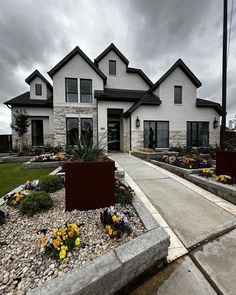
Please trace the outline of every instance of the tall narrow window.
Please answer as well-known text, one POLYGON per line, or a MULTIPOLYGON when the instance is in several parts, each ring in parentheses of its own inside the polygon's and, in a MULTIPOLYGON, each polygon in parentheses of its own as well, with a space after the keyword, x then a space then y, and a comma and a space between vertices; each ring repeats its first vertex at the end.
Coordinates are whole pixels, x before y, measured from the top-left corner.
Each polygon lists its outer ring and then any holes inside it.
POLYGON ((85 137, 90 140, 91 139, 93 138, 93 119, 91 118, 81 118, 81 134, 84 139, 85 137))
POLYGON ((75 78, 66 78, 65 81, 66 98, 66 102, 78 102, 78 92, 77 79, 75 78))
POLYGON ((86 79, 80 79, 80 102, 83 103, 91 103, 92 101, 92 80, 86 79))
POLYGON ((114 60, 109 60, 109 74, 112 75, 116 75, 116 61, 114 60))
POLYGON ((144 121, 144 147, 149 148, 168 148, 169 146, 169 122, 167 121, 144 121))
POLYGON ((44 144, 43 126, 43 120, 31 120, 31 126, 32 142, 32 146, 43 146, 44 144))
POLYGON ((182 104, 182 86, 174 86, 174 103, 177 104, 182 104))
POLYGON ((66 129, 67 141, 67 145, 70 146, 77 145, 78 143, 78 119, 76 118, 67 118, 66 121, 66 129))
POLYGON ((42 84, 35 84, 35 93, 37 96, 41 96, 42 94, 42 84))
POLYGON ((187 146, 198 147, 207 147, 209 144, 209 122, 198 122, 191 121, 187 122, 187 146))

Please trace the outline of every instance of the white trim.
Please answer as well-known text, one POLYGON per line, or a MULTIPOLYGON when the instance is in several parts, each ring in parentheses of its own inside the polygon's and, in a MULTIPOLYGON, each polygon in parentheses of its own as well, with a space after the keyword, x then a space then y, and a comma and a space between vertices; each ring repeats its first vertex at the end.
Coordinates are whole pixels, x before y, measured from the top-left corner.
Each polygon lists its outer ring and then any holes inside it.
POLYGON ((77 114, 66 114, 66 118, 79 118, 79 115, 77 114))
POLYGON ((93 115, 91 114, 82 114, 81 113, 80 118, 92 118, 93 120, 93 115))

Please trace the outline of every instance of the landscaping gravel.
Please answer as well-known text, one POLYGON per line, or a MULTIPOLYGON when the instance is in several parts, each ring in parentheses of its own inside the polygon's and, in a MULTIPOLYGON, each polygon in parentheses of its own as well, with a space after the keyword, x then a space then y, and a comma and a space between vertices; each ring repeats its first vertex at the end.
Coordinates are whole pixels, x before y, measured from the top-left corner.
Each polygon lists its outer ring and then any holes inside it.
POLYGON ((98 256, 103 254, 137 236, 142 234, 145 230, 132 205, 123 205, 116 204, 114 207, 126 215, 133 230, 131 235, 124 234, 122 238, 118 239, 111 239, 104 228, 100 221, 100 213, 103 209, 84 211, 75 210, 71 212, 65 212, 65 190, 63 189, 55 193, 51 194, 54 200, 54 208, 46 212, 35 215, 29 218, 20 214, 18 210, 5 204, 1 208, 5 213, 9 213, 6 224, 0 227, 0 294, 15 294, 19 295, 24 294, 31 289, 36 287, 44 282, 52 279, 74 268, 82 265, 98 256), (40 251, 40 239, 43 234, 38 231, 45 229, 50 230, 55 227, 63 227, 67 222, 80 224, 80 230, 81 246, 68 255, 64 260, 57 261, 43 255, 40 251))

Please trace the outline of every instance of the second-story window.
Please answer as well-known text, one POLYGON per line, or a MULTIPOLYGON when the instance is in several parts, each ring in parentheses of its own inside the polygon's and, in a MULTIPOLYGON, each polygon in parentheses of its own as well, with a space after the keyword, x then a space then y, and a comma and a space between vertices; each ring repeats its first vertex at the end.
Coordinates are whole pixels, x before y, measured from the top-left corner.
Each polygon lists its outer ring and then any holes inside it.
POLYGON ((112 75, 116 75, 116 61, 114 60, 109 60, 109 74, 112 75))
POLYGON ((91 103, 92 101, 92 80, 88 79, 80 79, 80 102, 83 103, 91 103))
POLYGON ((40 96, 42 95, 42 84, 35 84, 35 95, 40 96))
POLYGON ((78 92, 77 79, 75 78, 66 78, 65 81, 66 98, 66 102, 78 102, 78 92))
POLYGON ((182 86, 174 86, 174 104, 182 104, 182 86))

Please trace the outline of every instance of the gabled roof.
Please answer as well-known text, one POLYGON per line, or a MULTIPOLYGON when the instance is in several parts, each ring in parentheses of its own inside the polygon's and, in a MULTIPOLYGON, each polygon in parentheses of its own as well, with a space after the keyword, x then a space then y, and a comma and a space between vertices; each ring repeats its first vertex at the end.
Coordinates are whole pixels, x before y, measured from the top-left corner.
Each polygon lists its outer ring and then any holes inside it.
POLYGON ((39 99, 30 99, 30 91, 28 91, 12 99, 5 102, 3 103, 6 105, 16 106, 29 107, 41 107, 52 108, 53 106, 53 99, 52 95, 49 99, 45 100, 39 99))
POLYGON ((37 77, 38 77, 46 83, 46 85, 51 89, 49 90, 53 90, 53 87, 52 86, 46 78, 36 69, 36 70, 25 79, 25 82, 29 84, 37 77))
POLYGON ((105 83, 106 81, 106 77, 95 65, 83 51, 77 46, 73 49, 73 50, 60 61, 56 66, 51 69, 48 73, 51 78, 66 64, 76 55, 79 54, 92 68, 104 81, 105 83))
POLYGON ((151 87, 153 86, 153 82, 148 78, 144 72, 140 69, 135 68, 127 67, 127 72, 130 73, 135 73, 139 74, 142 79, 151 87))
POLYGON ((94 58, 94 62, 97 66, 100 60, 102 60, 112 49, 115 52, 126 65, 127 67, 129 63, 128 59, 119 51, 119 50, 112 42, 95 60, 94 58))
POLYGON ((192 82, 196 87, 199 87, 203 84, 198 79, 187 66, 181 59, 178 59, 174 65, 156 82, 149 90, 148 92, 152 92, 153 91, 169 76, 175 69, 179 67, 186 75, 192 82))
POLYGON ((218 103, 211 101, 203 99, 197 98, 196 101, 196 107, 213 107, 220 116, 222 115, 222 106, 218 103))
POLYGON ((123 115, 125 117, 129 117, 139 106, 144 105, 159 105, 163 102, 160 99, 160 98, 153 94, 147 93, 145 95, 130 107, 123 115))

